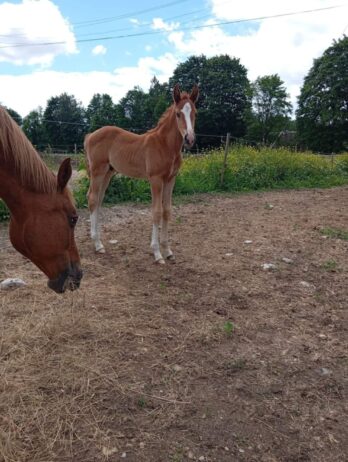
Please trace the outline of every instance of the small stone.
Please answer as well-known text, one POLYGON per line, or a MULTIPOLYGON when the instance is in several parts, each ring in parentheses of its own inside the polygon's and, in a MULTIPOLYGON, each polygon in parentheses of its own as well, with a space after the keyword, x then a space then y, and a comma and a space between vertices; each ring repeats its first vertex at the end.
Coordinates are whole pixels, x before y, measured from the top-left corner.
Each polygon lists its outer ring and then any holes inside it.
POLYGON ((321 333, 322 334, 318 334, 318 337, 321 339, 325 339, 328 337, 326 335, 321 333))
POLYGON ((282 261, 288 264, 292 264, 293 262, 293 260, 289 258, 285 257, 284 258, 283 256, 282 261))
POLYGON ((144 442, 140 442, 139 445, 140 449, 144 449, 145 447, 145 443, 144 442))
POLYGON ((265 263, 262 265, 262 269, 266 271, 273 270, 277 269, 276 268, 276 265, 275 265, 271 263, 265 263))
POLYGON ((205 461, 205 457, 204 456, 200 456, 198 460, 201 462, 205 461))
POLYGON ((224 255, 228 257, 233 256, 233 253, 227 253, 224 255))
POLYGON ((304 287, 309 288, 313 286, 309 283, 305 281, 301 281, 300 284, 301 285, 304 287))
POLYGON ((121 458, 126 458, 127 456, 126 452, 124 452, 121 454, 121 458))
POLYGON ((229 449, 227 446, 225 447, 224 448, 225 451, 229 451, 229 449))
POLYGON ((27 285, 22 279, 18 278, 7 278, 0 283, 0 289, 6 289, 4 290, 21 287, 27 285))
POLYGON ((174 364, 173 369, 175 372, 178 372, 182 371, 183 368, 179 365, 175 365, 174 364))
POLYGON ((330 369, 323 367, 318 370, 318 371, 320 375, 324 376, 331 375, 332 373, 332 371, 330 369))
POLYGON ((253 241, 251 240, 246 240, 245 239, 244 244, 252 244, 253 241))
POLYGON ((239 448, 239 452, 242 453, 246 452, 245 451, 244 449, 239 448))
POLYGON ((112 244, 117 244, 118 242, 118 240, 109 240, 109 243, 112 244))
POLYGON ((192 460, 193 458, 194 460, 194 455, 192 451, 189 451, 187 455, 188 459, 192 460))

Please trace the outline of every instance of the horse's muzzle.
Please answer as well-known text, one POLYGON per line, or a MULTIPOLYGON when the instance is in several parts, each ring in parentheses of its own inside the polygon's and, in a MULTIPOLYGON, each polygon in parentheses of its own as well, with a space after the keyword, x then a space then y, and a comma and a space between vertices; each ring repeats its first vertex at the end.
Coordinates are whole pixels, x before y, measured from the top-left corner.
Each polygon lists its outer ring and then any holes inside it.
POLYGON ((82 279, 83 273, 78 264, 72 264, 69 269, 64 271, 56 278, 48 281, 48 287, 53 290, 57 293, 64 293, 68 289, 72 291, 79 288, 81 279, 82 279))
POLYGON ((186 134, 184 138, 184 144, 185 148, 191 148, 193 145, 195 141, 195 136, 191 134, 186 134))

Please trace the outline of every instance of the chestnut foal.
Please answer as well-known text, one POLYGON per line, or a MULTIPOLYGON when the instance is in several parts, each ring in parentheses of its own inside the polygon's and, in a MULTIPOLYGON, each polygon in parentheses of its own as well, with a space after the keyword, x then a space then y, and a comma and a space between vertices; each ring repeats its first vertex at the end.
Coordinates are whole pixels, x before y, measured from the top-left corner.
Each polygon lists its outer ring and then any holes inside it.
POLYGON ((173 90, 173 103, 161 117, 156 127, 148 131, 144 134, 138 135, 114 126, 108 126, 101 128, 86 136, 84 145, 86 154, 90 179, 90 185, 88 193, 88 200, 91 222, 91 235, 97 252, 104 253, 105 249, 100 239, 99 220, 99 210, 111 178, 116 172, 130 177, 147 179, 151 185, 153 225, 152 230, 151 248, 156 262, 163 264, 166 259, 175 259, 168 241, 168 222, 170 217, 172 196, 176 176, 182 163, 181 146, 192 147, 195 140, 194 130, 196 110, 195 106, 199 93, 198 86, 195 84, 190 94, 181 92, 177 83, 173 90))

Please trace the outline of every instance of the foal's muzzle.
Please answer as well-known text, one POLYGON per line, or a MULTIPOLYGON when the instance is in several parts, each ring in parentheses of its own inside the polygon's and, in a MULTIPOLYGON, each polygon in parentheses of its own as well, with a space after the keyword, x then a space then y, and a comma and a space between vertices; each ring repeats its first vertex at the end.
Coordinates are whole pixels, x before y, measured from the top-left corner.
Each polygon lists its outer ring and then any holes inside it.
POLYGON ((195 141, 195 135, 193 134, 186 134, 184 137, 184 146, 187 148, 191 148, 193 145, 195 141))
POLYGON ((80 285, 80 282, 83 276, 83 273, 79 265, 80 264, 72 264, 69 269, 64 271, 56 278, 48 281, 48 287, 53 290, 57 293, 64 293, 68 289, 72 291, 78 289, 80 285))

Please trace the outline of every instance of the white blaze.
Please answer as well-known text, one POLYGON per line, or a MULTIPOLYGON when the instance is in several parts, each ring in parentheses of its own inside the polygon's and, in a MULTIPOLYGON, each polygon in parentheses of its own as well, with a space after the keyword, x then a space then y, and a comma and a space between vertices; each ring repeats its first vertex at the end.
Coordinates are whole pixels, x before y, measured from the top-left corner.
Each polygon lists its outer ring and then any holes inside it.
POLYGON ((192 138, 193 140, 194 134, 190 116, 192 108, 189 102, 186 102, 181 111, 184 115, 186 123, 187 131, 188 136, 192 138))

